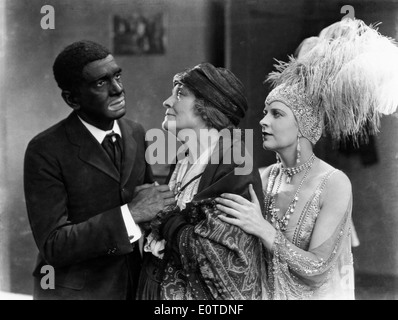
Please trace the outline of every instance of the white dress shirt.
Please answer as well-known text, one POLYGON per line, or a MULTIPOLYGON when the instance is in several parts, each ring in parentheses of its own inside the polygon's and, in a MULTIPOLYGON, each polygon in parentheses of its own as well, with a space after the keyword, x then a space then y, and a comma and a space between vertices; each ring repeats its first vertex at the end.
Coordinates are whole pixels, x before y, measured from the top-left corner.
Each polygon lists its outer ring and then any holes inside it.
MULTIPOLYGON (((121 206, 121 211, 124 222, 126 227, 127 233, 131 243, 132 243, 140 239, 142 235, 140 228, 135 222, 131 214, 127 204, 121 206)), ((101 145, 106 135, 112 132, 112 131, 122 137, 121 131, 117 121, 114 121, 114 125, 112 129, 108 131, 102 130, 86 122, 79 117, 80 120, 83 124, 101 145)))

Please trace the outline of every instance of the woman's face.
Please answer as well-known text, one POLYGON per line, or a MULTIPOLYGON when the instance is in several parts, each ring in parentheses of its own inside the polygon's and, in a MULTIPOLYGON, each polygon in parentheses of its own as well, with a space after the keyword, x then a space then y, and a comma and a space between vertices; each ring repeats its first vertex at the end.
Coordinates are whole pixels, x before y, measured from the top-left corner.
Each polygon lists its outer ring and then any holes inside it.
POLYGON ((163 129, 167 130, 176 135, 183 129, 192 129, 198 132, 201 129, 206 128, 205 123, 201 117, 195 113, 195 97, 193 93, 187 88, 183 85, 178 83, 174 87, 171 96, 163 102, 163 106, 167 109, 164 120, 162 124, 163 129))
POLYGON ((264 116, 260 123, 262 129, 263 145, 264 149, 275 151, 281 150, 295 144, 298 136, 298 126, 292 110, 282 102, 275 101, 270 104, 265 106, 264 111, 264 116))

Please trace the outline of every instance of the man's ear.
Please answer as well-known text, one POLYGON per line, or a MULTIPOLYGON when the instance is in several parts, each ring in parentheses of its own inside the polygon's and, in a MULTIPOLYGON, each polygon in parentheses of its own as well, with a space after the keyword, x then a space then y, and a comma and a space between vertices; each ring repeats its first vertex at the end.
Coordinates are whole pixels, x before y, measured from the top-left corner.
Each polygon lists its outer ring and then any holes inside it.
POLYGON ((63 90, 61 94, 64 100, 72 109, 76 111, 80 109, 80 105, 76 96, 72 91, 64 90, 63 90))

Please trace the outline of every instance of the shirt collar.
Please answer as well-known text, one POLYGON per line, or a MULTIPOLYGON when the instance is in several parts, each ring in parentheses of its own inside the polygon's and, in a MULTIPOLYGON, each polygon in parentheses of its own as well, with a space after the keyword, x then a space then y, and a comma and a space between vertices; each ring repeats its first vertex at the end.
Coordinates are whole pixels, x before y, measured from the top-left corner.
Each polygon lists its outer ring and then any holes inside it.
POLYGON ((98 128, 86 122, 81 118, 78 116, 79 119, 83 124, 90 132, 100 144, 102 143, 106 135, 112 132, 112 131, 122 137, 121 131, 117 121, 115 119, 113 127, 111 130, 105 131, 98 128))

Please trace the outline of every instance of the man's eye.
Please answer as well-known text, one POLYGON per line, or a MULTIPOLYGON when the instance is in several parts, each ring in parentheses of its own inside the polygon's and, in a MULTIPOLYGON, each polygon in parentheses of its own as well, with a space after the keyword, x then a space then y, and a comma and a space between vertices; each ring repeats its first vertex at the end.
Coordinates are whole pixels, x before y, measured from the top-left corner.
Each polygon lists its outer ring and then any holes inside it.
POLYGON ((104 80, 100 80, 96 82, 96 86, 98 87, 102 87, 105 83, 105 81, 104 80))
POLYGON ((115 76, 116 80, 121 80, 122 75, 120 74, 118 74, 115 76))

